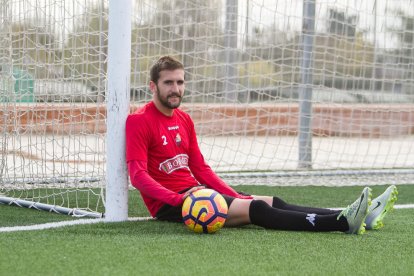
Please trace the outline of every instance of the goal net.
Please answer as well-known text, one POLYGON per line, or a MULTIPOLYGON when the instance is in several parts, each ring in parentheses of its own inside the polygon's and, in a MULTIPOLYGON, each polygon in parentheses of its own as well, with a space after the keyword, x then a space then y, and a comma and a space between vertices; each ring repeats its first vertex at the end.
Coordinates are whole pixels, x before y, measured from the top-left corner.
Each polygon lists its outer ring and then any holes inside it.
POLYGON ((105 152, 105 91, 107 47, 107 9, 98 2, 80 1, 17 1, 12 0, 1 3, 0 63, 1 68, 0 121, 1 152, 0 163, 0 191, 4 196, 1 203, 21 205, 56 212, 62 212, 81 216, 86 215, 99 216, 104 210, 104 200, 103 196, 106 157, 105 152))
MULTIPOLYGON (((125 51, 131 51, 131 73, 130 78, 131 112, 152 99, 148 87, 150 66, 162 55, 171 55, 180 59, 186 67, 186 95, 182 108, 193 117, 201 148, 207 162, 230 184, 305 185, 371 185, 412 183, 414 170, 414 2, 409 0, 350 1, 196 0, 132 0, 131 45, 125 45, 125 51)), ((1 154, 0 161, 0 192, 8 197, 87 211, 93 214, 105 212, 106 168, 106 142, 108 34, 108 1, 8 0, 1 6, 0 59, 1 70, 0 119, 1 154)))

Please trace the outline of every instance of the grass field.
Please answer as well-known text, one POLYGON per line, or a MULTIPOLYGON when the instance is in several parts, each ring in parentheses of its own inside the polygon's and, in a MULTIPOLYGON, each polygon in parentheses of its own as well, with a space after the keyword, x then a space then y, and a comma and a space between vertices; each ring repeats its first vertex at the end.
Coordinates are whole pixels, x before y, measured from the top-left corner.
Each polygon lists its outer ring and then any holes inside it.
MULTIPOLYGON (((413 275, 414 267, 414 209, 395 209, 385 220, 385 227, 377 231, 368 231, 363 236, 347 235, 338 232, 324 233, 291 232, 267 230, 253 226, 238 228, 225 228, 213 235, 201 235, 190 232, 183 225, 156 221, 137 221, 70 226, 53 229, 33 231, 7 232, 0 233, 0 275, 191 275, 363 275, 367 274, 388 275, 413 275)), ((240 186, 235 189, 257 194, 272 194, 277 195, 292 203, 324 207, 343 207, 354 201, 361 191, 362 187, 288 187, 240 186)), ((8 206, 0 206, 0 227, 28 225, 73 219, 66 216, 8 206)), ((131 191, 129 203, 130 207, 129 217, 149 216, 136 191, 131 191)), ((398 204, 414 204, 414 185, 400 185, 398 204)), ((373 187, 373 197, 384 191, 386 186, 377 186, 373 187)))

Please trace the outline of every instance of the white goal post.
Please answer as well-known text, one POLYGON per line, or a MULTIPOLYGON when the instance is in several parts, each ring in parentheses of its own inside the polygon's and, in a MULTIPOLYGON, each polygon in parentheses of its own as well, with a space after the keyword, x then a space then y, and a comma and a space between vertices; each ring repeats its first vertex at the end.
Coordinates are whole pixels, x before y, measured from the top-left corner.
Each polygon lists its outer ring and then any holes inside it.
POLYGON ((150 100, 152 96, 148 89, 150 66, 162 55, 171 55, 181 60, 186 68, 186 96, 181 107, 193 117, 202 151, 207 162, 231 185, 253 184, 262 185, 358 185, 413 184, 414 174, 414 2, 409 0, 330 1, 302 0, 283 1, 269 0, 91 0, 75 1, 53 0, 5 0, 0 7, 0 204, 17 205, 73 215, 99 217, 105 214, 106 221, 122 221, 128 219, 128 197, 130 193, 125 161, 124 121, 127 115, 150 100))
POLYGON ((106 208, 105 217, 107 221, 124 221, 128 219, 128 181, 126 160, 125 153, 125 122, 129 113, 130 85, 130 68, 131 54, 130 47, 125 47, 125 45, 131 45, 131 0, 125 0, 121 1, 115 0, 110 0, 109 5, 108 54, 108 86, 107 109, 107 145, 106 150, 107 162, 106 177, 107 181, 106 186, 106 208))

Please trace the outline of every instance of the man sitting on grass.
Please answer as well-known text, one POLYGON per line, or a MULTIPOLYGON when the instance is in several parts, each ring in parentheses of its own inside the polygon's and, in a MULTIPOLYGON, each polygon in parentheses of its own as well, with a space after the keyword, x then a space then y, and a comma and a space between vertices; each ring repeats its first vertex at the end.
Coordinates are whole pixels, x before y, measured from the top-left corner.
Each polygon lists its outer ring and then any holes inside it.
POLYGON ((371 189, 366 186, 356 201, 342 211, 293 205, 287 203, 275 196, 269 196, 247 195, 236 191, 219 178, 205 162, 198 145, 193 121, 188 114, 179 109, 184 94, 185 82, 184 64, 171 57, 163 56, 151 67, 149 87, 153 94, 153 100, 129 116, 126 123, 126 152, 130 179, 133 186, 138 189, 151 215, 160 220, 182 222, 181 209, 184 200, 190 193, 206 187, 215 190, 224 196, 229 208, 226 226, 239 226, 252 224, 271 229, 321 232, 326 231, 339 231, 350 234, 362 234, 367 229, 377 229, 382 227, 384 217, 392 208, 397 198, 397 189, 394 185, 389 187, 384 193, 371 202, 371 189))

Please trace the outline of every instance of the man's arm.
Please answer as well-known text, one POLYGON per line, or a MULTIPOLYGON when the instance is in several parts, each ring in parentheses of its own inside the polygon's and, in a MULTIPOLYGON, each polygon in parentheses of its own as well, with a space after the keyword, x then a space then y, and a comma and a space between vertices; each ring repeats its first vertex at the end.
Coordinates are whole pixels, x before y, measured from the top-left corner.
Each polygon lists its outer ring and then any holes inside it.
POLYGON ((131 183, 136 188, 146 197, 166 203, 173 206, 176 206, 182 203, 182 195, 169 190, 153 179, 148 173, 147 164, 149 143, 151 140, 151 133, 145 123, 145 119, 141 113, 140 115, 135 114, 128 116, 126 123, 126 148, 127 164, 131 183))

